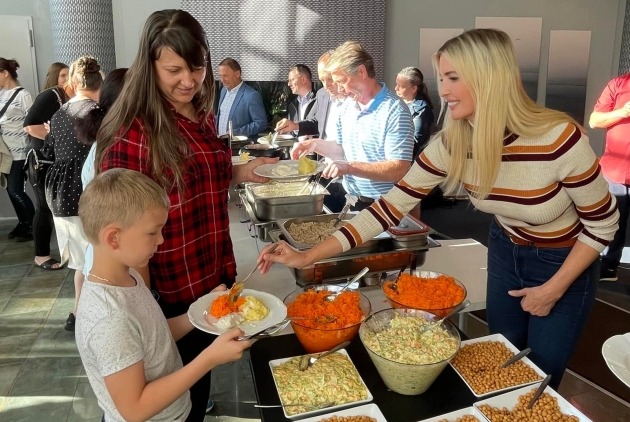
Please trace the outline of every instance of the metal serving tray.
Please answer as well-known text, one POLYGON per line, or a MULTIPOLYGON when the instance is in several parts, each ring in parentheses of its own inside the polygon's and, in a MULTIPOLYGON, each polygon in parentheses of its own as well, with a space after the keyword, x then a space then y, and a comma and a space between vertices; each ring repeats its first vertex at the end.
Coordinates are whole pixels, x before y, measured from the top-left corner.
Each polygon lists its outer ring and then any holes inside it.
POLYGON ((324 206, 324 198, 329 192, 318 184, 314 187, 312 182, 305 188, 305 181, 295 183, 269 184, 247 184, 245 188, 247 201, 251 204, 256 217, 261 220, 268 221, 321 214, 324 206), (305 193, 300 195, 284 196, 273 196, 274 190, 283 189, 291 192, 299 190, 303 187, 305 193), (313 194, 309 193, 313 190, 313 194))
POLYGON ((401 221, 399 225, 388 230, 395 247, 409 249, 414 247, 427 245, 428 241, 428 236, 431 229, 425 224, 419 220, 407 214, 401 221))
MULTIPOLYGON (((299 242, 290 234, 289 229, 293 224, 299 224, 307 222, 328 222, 336 218, 339 214, 329 214, 315 215, 285 219, 281 219, 277 221, 278 227, 290 245, 300 250, 310 249, 313 246, 299 242)), ((378 251, 382 243, 391 243, 391 237, 386 231, 380 235, 363 243, 363 244, 336 256, 354 255, 364 253, 372 253, 378 251)), ((346 222, 351 220, 358 213, 347 213, 342 220, 340 227, 346 222)))

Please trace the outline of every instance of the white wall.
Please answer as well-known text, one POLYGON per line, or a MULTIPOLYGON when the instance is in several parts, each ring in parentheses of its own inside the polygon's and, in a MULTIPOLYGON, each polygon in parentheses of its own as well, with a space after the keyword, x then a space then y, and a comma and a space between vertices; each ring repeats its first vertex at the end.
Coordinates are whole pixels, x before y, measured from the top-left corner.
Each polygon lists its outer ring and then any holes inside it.
MULTIPOLYGON (((50 15, 49 0, 0 0, 0 15, 10 15, 31 16, 33 21, 34 41, 36 54, 37 70, 40 88, 42 87, 45 82, 46 71, 51 63, 55 62, 54 54, 52 44, 52 39, 50 15)), ((2 52, 1 42, 9 42, 9 40, 2 40, 0 43, 0 57, 2 52)), ((38 93, 33 91, 32 96, 38 93)))
MULTIPOLYGON (((586 103, 587 116, 589 115, 596 100, 608 80, 617 75, 618 61, 626 0, 473 0, 387 0, 387 11, 385 71, 386 82, 390 85, 394 83, 397 72, 404 67, 418 65, 419 37, 419 28, 455 28, 474 29, 476 16, 489 17, 543 17, 542 34, 541 57, 539 73, 539 98, 544 98, 546 81, 550 30, 591 30, 590 64, 588 71, 588 79, 586 103)), ((588 130, 592 146, 598 154, 603 151, 604 130, 588 130)))
POLYGON ((116 62, 117 67, 128 67, 132 64, 138 49, 140 35, 145 22, 148 16, 154 11, 168 9, 179 9, 181 4, 180 0, 112 0, 115 36, 116 62))

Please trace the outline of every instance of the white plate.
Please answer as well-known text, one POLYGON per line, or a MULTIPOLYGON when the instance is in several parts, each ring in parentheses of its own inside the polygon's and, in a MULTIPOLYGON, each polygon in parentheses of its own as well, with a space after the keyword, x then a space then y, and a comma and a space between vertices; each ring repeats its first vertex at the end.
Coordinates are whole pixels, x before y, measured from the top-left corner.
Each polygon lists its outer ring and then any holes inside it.
MULTIPOLYGON (((359 404, 370 403, 373 399, 373 397, 357 370, 360 379, 367 392, 367 398, 363 400, 341 404, 323 409, 319 409, 292 415, 287 415, 285 407, 283 410, 285 417, 292 420, 306 418, 304 417, 327 414, 334 410, 344 409, 359 404)), ((269 364, 276 389, 278 392, 278 387, 273 370, 274 367, 290 360, 295 357, 290 357, 288 358, 278 359, 270 361, 269 364)), ((346 350, 342 349, 334 353, 340 353, 346 355, 350 360, 352 362, 346 350)), ((352 363, 355 368, 356 371, 356 366, 352 363)))
MULTIPOLYGON (((278 134, 276 138, 276 141, 283 140, 294 140, 295 136, 288 134, 278 134)), ((269 141, 266 136, 264 136, 258 138, 258 143, 265 144, 269 144, 269 141)))
POLYGON ((376 404, 370 402, 370 404, 358 406, 352 408, 334 412, 322 414, 318 416, 305 419, 302 419, 301 422, 318 422, 325 418, 329 418, 333 416, 366 416, 374 418, 378 422, 387 422, 384 416, 376 404))
MULTIPOLYGON (((474 403, 474 407, 478 409, 480 405, 487 404, 496 408, 502 408, 513 409, 518 402, 519 397, 537 388, 540 383, 525 387, 497 396, 474 403)), ((592 422, 592 421, 551 388, 547 386, 544 391, 545 392, 556 398, 561 412, 567 415, 577 416, 580 422, 592 422)))
MULTIPOLYGON (((259 321, 245 321, 238 326, 248 335, 254 334, 282 321, 286 318, 287 310, 283 302, 275 296, 268 293, 244 288, 242 296, 252 296, 262 301, 269 308, 269 313, 266 317, 259 321)), ((218 297, 227 294, 227 291, 210 292, 190 305, 188 312, 188 318, 195 327, 210 334, 219 335, 225 331, 219 328, 215 325, 207 321, 204 314, 212 302, 218 297)))
MULTIPOLYGON (((449 363, 460 377, 466 384, 475 397, 480 398, 495 394, 512 390, 524 386, 542 381, 547 375, 527 357, 520 359, 533 369, 541 378, 540 380, 523 383, 497 390, 495 390, 482 394, 477 394, 471 387, 466 380, 453 365, 451 360, 449 363)), ((463 341, 461 343, 460 349, 466 345, 476 343, 488 341, 497 341, 506 345, 509 350, 516 354, 520 351, 501 334, 495 334, 491 335, 463 341)), ((501 361, 496 364, 502 363, 501 361)))
POLYGON ((602 347, 602 354, 606 363, 611 371, 624 383, 630 388, 630 332, 622 335, 616 335, 606 340, 602 347))
POLYGON ((241 165, 246 163, 254 159, 256 157, 251 157, 251 156, 245 161, 241 160, 241 157, 239 156, 232 156, 232 164, 235 165, 241 165))
POLYGON ((464 416, 468 415, 475 416, 481 422, 487 421, 486 419, 480 411, 474 407, 470 407, 466 408, 455 411, 445 414, 420 421, 418 422, 438 422, 443 420, 447 420, 448 422, 452 422, 464 416))
POLYGON ((320 172, 323 171, 326 165, 324 163, 318 162, 317 163, 315 171, 307 174, 298 174, 298 166, 299 160, 280 160, 279 162, 272 164, 264 164, 255 168, 254 173, 260 176, 281 180, 287 180, 307 177, 320 172), (287 170, 288 175, 279 175, 275 172, 281 168, 287 170))

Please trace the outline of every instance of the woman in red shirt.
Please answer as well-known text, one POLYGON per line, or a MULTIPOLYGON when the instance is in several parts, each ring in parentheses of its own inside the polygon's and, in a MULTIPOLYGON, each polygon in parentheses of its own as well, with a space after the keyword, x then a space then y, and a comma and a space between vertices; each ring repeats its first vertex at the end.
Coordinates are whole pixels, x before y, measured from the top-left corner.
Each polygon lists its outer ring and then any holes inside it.
MULTIPOLYGON (((168 221, 162 231, 164 242, 150 261, 148 269, 152 287, 157 293, 159 303, 167 319, 186 313, 190 304, 222 283, 230 285, 235 280, 236 266, 229 233, 228 192, 230 184, 245 181, 265 182, 269 180, 255 175, 253 169, 262 164, 275 162, 275 159, 258 159, 240 166, 232 166, 230 149, 216 135, 212 109, 214 102, 214 81, 206 35, 200 24, 187 12, 180 10, 165 10, 152 13, 146 22, 135 61, 129 69, 123 91, 106 116, 97 137, 96 169, 104 171, 110 168, 121 167, 139 171, 154 179, 168 192, 171 204, 168 221)), ((214 337, 196 329, 177 342, 184 366, 211 343, 214 337)), ((193 408, 188 421, 203 421, 210 388, 210 373, 190 389, 193 408)))

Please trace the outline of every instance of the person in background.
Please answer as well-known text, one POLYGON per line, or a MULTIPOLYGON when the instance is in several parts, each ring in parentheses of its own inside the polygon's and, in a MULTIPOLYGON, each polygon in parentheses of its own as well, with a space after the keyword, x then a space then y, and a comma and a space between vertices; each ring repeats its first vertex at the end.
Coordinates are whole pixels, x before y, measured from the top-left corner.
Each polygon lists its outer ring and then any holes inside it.
POLYGON ((589 119, 589 125, 593 128, 606 128, 606 134, 605 150, 599 162, 603 174, 609 185, 609 190, 616 198, 620 214, 619 227, 606 252, 602 256, 601 262, 600 281, 618 281, 617 269, 620 263, 625 245, 628 220, 630 216, 630 176, 627 169, 630 164, 630 152, 628 148, 628 142, 630 138, 630 73, 626 73, 611 80, 606 86, 597 101, 589 119))
POLYGON ((326 71, 326 66, 330 59, 333 49, 322 55, 318 61, 318 77, 324 86, 316 92, 315 98, 317 106, 309 119, 296 121, 286 118, 279 121, 274 129, 281 134, 296 131, 298 136, 313 135, 317 135, 322 139, 327 139, 331 134, 334 139, 336 136, 336 123, 339 116, 339 108, 345 99, 339 92, 336 85, 332 81, 331 73, 326 71))
POLYGON ((49 67, 44 90, 37 96, 24 121, 24 130, 28 135, 30 149, 27 158, 28 178, 35 194, 35 213, 33 221, 33 231, 35 250, 34 265, 45 270, 58 270, 62 268, 60 262, 50 256, 50 244, 52 232, 54 228, 53 215, 46 201, 45 188, 45 178, 48 170, 55 160, 51 148, 44 148, 44 140, 48 133, 43 123, 49 122, 53 115, 68 99, 63 88, 68 78, 68 66, 62 63, 56 62, 49 67))
POLYGON ((397 75, 396 80, 395 93, 408 105, 414 124, 414 136, 415 142, 413 152, 414 159, 426 146, 429 140, 431 130, 434 120, 433 105, 429 96, 427 88, 423 81, 424 77, 421 71, 414 67, 405 67, 397 75))
MULTIPOLYGON (((30 93, 19 85, 17 70, 19 66, 18 61, 0 57, 0 111, 5 110, 0 119, 0 142, 4 142, 12 160, 10 169, 6 176, 6 190, 18 220, 16 227, 8 233, 8 237, 22 243, 33 239, 32 227, 35 210, 32 202, 25 189, 26 177, 24 166, 28 150, 26 133, 22 129, 25 118, 33 101, 30 93)), ((5 177, 4 172, 1 177, 5 177)))
POLYGON ((312 82, 312 72, 306 65, 298 64, 290 69, 288 77, 288 85, 292 93, 287 99, 287 104, 286 108, 288 113, 288 119, 295 122, 303 120, 311 119, 317 110, 317 104, 312 82))
POLYGON ((46 75, 46 81, 43 90, 55 87, 63 87, 67 83, 68 79, 69 71, 69 67, 64 63, 59 62, 55 62, 50 65, 46 75))
MULTIPOLYGON (((150 275, 151 286, 157 293, 159 305, 167 319, 185 314, 191 304, 221 284, 232 285, 236 275, 236 265, 229 232, 228 193, 230 185, 246 181, 266 183, 269 179, 256 176, 253 170, 261 164, 275 163, 277 159, 259 158, 242 165, 233 166, 228 146, 217 137, 212 109, 214 102, 214 80, 206 35, 199 22, 187 12, 180 10, 165 10, 152 13, 147 20, 141 35, 138 53, 127 74, 123 91, 105 117, 97 135, 96 173, 118 167, 139 171, 155 180, 170 196, 169 218, 163 229, 164 242, 140 273, 150 275)), ((194 360, 216 337, 195 328, 176 342, 184 365, 194 360)), ((192 408, 187 420, 202 422, 207 408, 211 381, 209 373, 204 375, 190 389, 192 408)))
POLYGON ((332 76, 332 81, 337 84, 340 93, 348 97, 340 111, 342 118, 337 120, 336 133, 334 137, 329 134, 328 140, 316 139, 306 140, 295 144, 292 153, 293 158, 315 152, 327 158, 328 165, 322 173, 325 178, 343 177, 343 186, 346 192, 358 199, 351 209, 359 211, 367 207, 390 190, 394 183, 402 178, 409 168, 412 159, 413 139, 412 120, 408 107, 392 92, 376 79, 373 59, 359 43, 348 41, 339 46, 332 55, 326 69, 332 76), (337 142, 328 142, 333 139, 337 142))
POLYGON ((495 218, 489 230, 488 252, 487 315, 490 332, 502 334, 519 349, 532 348, 531 359, 546 373, 551 375, 551 387, 557 389, 593 305, 599 273, 599 253, 614 236, 619 216, 614 196, 609 193, 596 157, 582 128, 565 113, 545 108, 529 98, 523 88, 512 42, 506 32, 490 29, 474 29, 448 41, 434 55, 434 64, 439 82, 439 92, 447 107, 443 128, 393 189, 323 242, 304 252, 297 251, 282 242, 273 256, 266 247, 260 254, 261 272, 265 273, 273 261, 299 268, 349 249, 395 225, 442 180, 449 186, 464 184, 473 205, 479 210, 494 214, 495 218))
POLYGON ((76 342, 87 376, 107 421, 139 420, 146 421, 184 421, 191 411, 189 388, 204 374, 217 365, 239 359, 252 342, 238 339, 244 333, 237 327, 226 332, 184 367, 174 342, 194 329, 186 314, 166 320, 153 296, 135 267, 144 267, 164 239, 161 232, 169 214, 169 199, 167 194, 157 183, 141 173, 125 169, 112 169, 100 174, 88 186, 80 199, 79 214, 89 240, 94 246, 94 265, 87 276, 79 302, 79 318, 76 325, 76 342))
POLYGON ((70 83, 76 95, 67 102, 53 115, 50 125, 50 132, 45 141, 54 148, 54 162, 48 171, 45 182, 46 200, 53 214, 56 235, 62 262, 67 262, 67 267, 74 270, 75 304, 73 311, 69 314, 64 327, 67 331, 74 331, 78 303, 84 278, 83 274, 84 258, 88 243, 83 232, 81 222, 78 216, 78 203, 82 192, 81 169, 89 151, 89 146, 79 143, 76 136, 75 123, 97 105, 102 79, 98 62, 93 57, 83 56, 71 64, 69 73, 70 83))
MULTIPOLYGON (((127 68, 118 68, 110 72, 106 76, 101 87, 97 106, 91 109, 84 117, 77 119, 75 124, 76 128, 77 138, 80 143, 90 146, 90 149, 82 167, 81 176, 82 187, 84 191, 89 183, 94 178, 95 172, 96 137, 103 119, 123 89, 127 68)), ((86 278, 93 265, 93 247, 91 243, 87 247, 85 255, 83 273, 86 278)), ((144 280, 148 288, 150 280, 147 278, 144 280)))
POLYGON ((228 122, 232 120, 233 130, 233 135, 253 136, 267 129, 267 118, 261 95, 258 91, 243 82, 241 78, 241 68, 238 62, 231 58, 227 58, 219 63, 218 70, 219 78, 224 87, 221 89, 217 116, 218 120, 217 132, 220 136, 228 133, 228 122))
MULTIPOLYGON (((332 75, 325 69, 334 50, 329 50, 318 59, 318 77, 324 86, 316 92, 316 107, 314 115, 309 119, 296 122, 286 118, 279 121, 275 129, 280 133, 297 132, 297 136, 316 135, 321 139, 334 141, 337 136, 337 122, 341 117, 341 108, 346 97, 339 92, 336 84, 332 82, 332 75)), ((321 177, 320 184, 327 187, 329 194, 324 197, 324 204, 332 213, 340 212, 346 201, 346 193, 341 183, 337 181, 330 183, 331 179, 321 177)))

